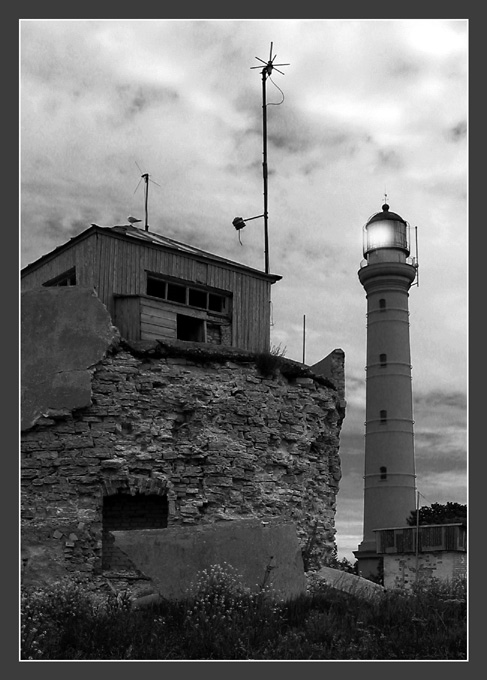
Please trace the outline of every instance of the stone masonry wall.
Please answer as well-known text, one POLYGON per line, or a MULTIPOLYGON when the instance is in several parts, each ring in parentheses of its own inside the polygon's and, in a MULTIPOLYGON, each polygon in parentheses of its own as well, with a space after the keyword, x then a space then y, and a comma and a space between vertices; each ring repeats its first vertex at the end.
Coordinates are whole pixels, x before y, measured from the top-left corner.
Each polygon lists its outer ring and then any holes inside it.
POLYGON ((149 350, 137 351, 125 343, 112 348, 92 369, 91 405, 73 411, 45 415, 22 434, 22 555, 26 583, 54 579, 66 573, 98 574, 102 569, 104 497, 119 494, 167 496, 167 527, 186 527, 247 518, 281 518, 295 522, 302 547, 306 550, 312 544, 315 564, 320 565, 334 546, 336 497, 340 478, 339 437, 345 406, 330 381, 307 374, 285 375, 283 368, 265 376, 253 361, 170 355, 149 350))

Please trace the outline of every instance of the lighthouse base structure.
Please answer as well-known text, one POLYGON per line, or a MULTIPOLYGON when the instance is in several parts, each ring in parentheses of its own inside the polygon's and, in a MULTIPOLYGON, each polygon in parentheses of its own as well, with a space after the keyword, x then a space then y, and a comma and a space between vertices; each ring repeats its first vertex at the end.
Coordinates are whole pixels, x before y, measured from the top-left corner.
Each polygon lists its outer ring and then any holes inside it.
POLYGON ((357 561, 357 574, 362 577, 375 582, 381 583, 382 579, 383 563, 383 559, 382 555, 377 554, 374 543, 373 548, 368 546, 364 540, 353 553, 357 561))

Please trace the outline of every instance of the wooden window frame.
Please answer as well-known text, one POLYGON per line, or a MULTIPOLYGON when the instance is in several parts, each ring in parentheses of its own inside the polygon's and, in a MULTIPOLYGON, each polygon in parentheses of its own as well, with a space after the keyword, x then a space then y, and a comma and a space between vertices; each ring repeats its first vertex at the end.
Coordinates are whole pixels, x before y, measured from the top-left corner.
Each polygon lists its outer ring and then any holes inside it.
POLYGON ((178 304, 193 309, 203 311, 209 314, 229 318, 231 317, 231 313, 232 293, 211 287, 199 285, 185 280, 161 275, 153 272, 147 271, 146 286, 146 294, 150 297, 161 299, 171 304, 178 304), (163 295, 155 295, 148 292, 149 281, 158 281, 161 285, 165 283, 163 295), (169 296, 170 291, 169 286, 177 286, 185 289, 184 299, 171 299, 169 296), (205 294, 205 306, 190 303, 190 297, 193 292, 195 297, 205 294), (218 307, 217 299, 221 301, 221 306, 219 310, 218 307))

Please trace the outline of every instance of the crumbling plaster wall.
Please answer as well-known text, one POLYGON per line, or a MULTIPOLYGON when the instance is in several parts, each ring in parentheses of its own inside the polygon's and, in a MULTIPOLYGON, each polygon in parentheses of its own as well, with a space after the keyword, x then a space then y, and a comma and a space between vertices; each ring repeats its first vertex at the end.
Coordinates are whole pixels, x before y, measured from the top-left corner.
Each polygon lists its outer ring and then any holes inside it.
POLYGON ((41 288, 21 293, 21 420, 22 430, 30 427, 41 417, 49 413, 68 413, 74 409, 90 404, 91 394, 91 369, 105 354, 108 347, 119 339, 119 331, 112 325, 110 316, 105 306, 101 303, 92 289, 77 286, 64 288, 41 288))
POLYGON ((451 581, 457 578, 465 578, 467 571, 467 557, 466 552, 444 551, 421 552, 416 559, 415 554, 400 553, 402 554, 383 555, 384 587, 388 589, 401 588, 410 589, 419 580, 425 582, 431 579, 437 579, 441 581, 451 581))
POLYGON ((277 518, 295 523, 303 549, 313 536, 315 560, 319 564, 334 546, 336 497, 340 478, 339 439, 345 404, 333 384, 288 361, 265 376, 252 357, 234 352, 229 356, 199 348, 185 351, 155 343, 129 344, 107 335, 105 355, 90 366, 91 388, 89 403, 73 409, 46 410, 22 433, 22 548, 25 582, 43 582, 67 573, 97 574, 101 570, 103 497, 115 493, 168 494, 168 528, 197 526, 247 518, 277 518))

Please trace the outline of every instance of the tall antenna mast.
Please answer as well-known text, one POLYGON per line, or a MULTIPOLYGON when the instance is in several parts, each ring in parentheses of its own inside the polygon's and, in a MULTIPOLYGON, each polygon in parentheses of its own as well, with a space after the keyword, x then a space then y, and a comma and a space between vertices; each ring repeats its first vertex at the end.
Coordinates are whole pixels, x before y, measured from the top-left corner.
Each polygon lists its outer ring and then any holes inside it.
POLYGON ((266 82, 274 69, 283 75, 285 74, 276 67, 278 66, 285 66, 290 64, 273 64, 277 55, 272 56, 273 43, 271 41, 270 48, 269 60, 266 62, 258 57, 255 58, 263 63, 265 67, 257 66, 251 67, 251 69, 262 68, 262 98, 263 120, 263 171, 264 219, 265 260, 265 271, 269 274, 269 250, 268 227, 268 177, 267 154, 267 113, 266 90, 266 82))
POLYGON ((277 55, 272 56, 272 50, 273 44, 271 41, 269 60, 266 62, 258 57, 255 58, 263 63, 264 67, 259 66, 251 67, 251 69, 257 68, 262 69, 262 98, 263 120, 263 152, 264 210, 263 214, 248 218, 236 217, 232 223, 237 231, 245 227, 247 221, 260 217, 264 217, 264 232, 265 272, 269 274, 269 249, 268 226, 268 181, 267 158, 267 113, 266 90, 266 82, 270 75, 274 69, 283 75, 285 74, 275 66, 285 66, 290 64, 273 64, 277 55))

